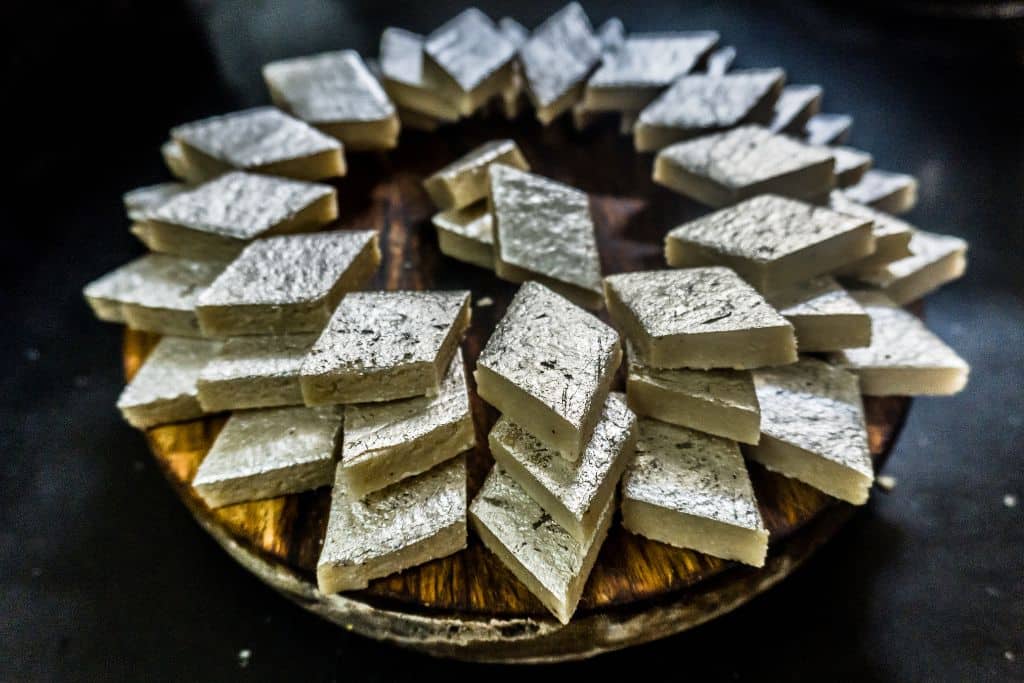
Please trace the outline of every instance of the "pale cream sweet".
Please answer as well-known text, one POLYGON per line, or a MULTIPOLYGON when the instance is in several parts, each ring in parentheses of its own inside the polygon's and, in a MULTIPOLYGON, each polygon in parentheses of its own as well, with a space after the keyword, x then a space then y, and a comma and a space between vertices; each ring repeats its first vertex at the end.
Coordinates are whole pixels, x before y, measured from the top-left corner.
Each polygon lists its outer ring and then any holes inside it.
POLYGON ((410 123, 419 128, 424 121, 453 122, 459 120, 459 113, 456 107, 438 92, 437 84, 433 82, 423 73, 423 45, 426 39, 418 34, 398 28, 388 27, 381 35, 379 51, 379 61, 383 87, 398 107, 403 126, 410 123))
POLYGON ((830 152, 804 144, 787 136, 774 134, 762 127, 750 125, 678 143, 661 150, 655 161, 653 176, 655 182, 714 207, 722 207, 768 192, 798 199, 813 199, 827 194, 835 185, 834 167, 835 161, 830 152))
POLYGON ((706 65, 706 72, 710 75, 715 75, 719 76, 727 73, 734 63, 737 56, 737 51, 735 47, 729 45, 716 49, 707 56, 706 65))
POLYGON ((214 412, 225 410, 301 405, 303 401, 299 379, 302 362, 315 340, 315 335, 281 335, 277 336, 246 336, 227 339, 218 353, 202 370, 197 383, 199 401, 205 411, 214 412))
POLYGON ((872 343, 868 348, 843 350, 830 356, 831 362, 856 374, 860 379, 860 391, 866 395, 952 395, 962 390, 968 381, 969 367, 949 346, 927 328, 919 318, 898 306, 883 294, 876 292, 853 292, 871 318, 873 329, 872 343))
POLYGON ((161 145, 161 155, 166 167, 173 177, 187 183, 197 183, 202 182, 208 179, 201 174, 198 169, 191 168, 188 164, 183 151, 181 145, 172 139, 169 139, 161 145))
POLYGON ((126 421, 134 427, 144 429, 162 424, 199 418, 206 413, 199 403, 197 383, 201 371, 220 349, 220 343, 214 341, 168 336, 159 341, 136 374, 119 396, 117 406, 126 421))
POLYGON ((676 267, 720 265, 729 266, 760 291, 767 292, 789 287, 819 275, 828 273, 873 253, 875 245, 871 221, 779 196, 763 194, 677 227, 666 235, 666 261, 676 267))
POLYGON ((910 255, 873 269, 869 268, 852 277, 857 286, 868 286, 880 290, 896 303, 902 305, 918 299, 934 291, 944 284, 955 280, 962 276, 966 269, 967 242, 959 238, 915 229, 909 244, 910 255))
POLYGON ((845 188, 857 184, 872 166, 874 161, 873 157, 870 153, 850 147, 842 146, 837 146, 828 148, 835 158, 836 187, 845 188))
POLYGON ((794 327, 800 352, 824 352, 868 346, 871 342, 872 326, 868 314, 852 295, 830 276, 820 276, 769 295, 768 300, 794 327))
POLYGON ((917 180, 912 175, 872 169, 866 172, 858 183, 842 190, 848 199, 891 214, 900 214, 911 210, 917 204, 917 180))
POLYGON ((439 249, 444 254, 452 258, 490 270, 494 269, 494 245, 492 216, 484 199, 465 208, 447 210, 434 215, 432 221, 437 233, 439 249))
POLYGON ((911 255, 910 244, 915 228, 908 223, 889 214, 848 199, 842 191, 834 190, 829 194, 828 205, 832 210, 849 215, 872 221, 872 229, 875 239, 875 252, 835 270, 837 276, 855 276, 861 273, 875 270, 884 265, 911 255))
POLYGON ((722 368, 745 369, 796 362, 797 356, 793 327, 754 289, 730 269, 721 266, 673 270, 626 273, 606 277, 604 284, 609 313, 616 326, 625 333, 643 364, 660 368, 722 368))
POLYGON ((489 435, 491 452, 499 466, 562 527, 579 542, 585 543, 593 536, 601 515, 614 495, 616 486, 624 469, 633 456, 636 420, 621 394, 611 393, 605 401, 600 419, 591 438, 578 462, 572 463, 550 449, 506 417, 499 419, 489 435))
POLYGON ((301 406, 238 411, 231 415, 201 463, 191 483, 197 494, 212 508, 297 493, 330 485, 333 479, 338 436, 341 430, 341 410, 335 406, 311 408, 301 406))
POLYGON ((823 89, 817 85, 787 85, 782 90, 775 104, 773 118, 767 127, 773 132, 798 135, 802 133, 809 119, 820 111, 823 94, 823 89))
POLYGON ((127 216, 133 221, 143 219, 146 212, 151 210, 164 203, 180 193, 189 189, 189 185, 179 182, 166 182, 140 187, 125 193, 122 197, 127 216))
POLYGON ((748 457, 785 476, 800 480, 834 497, 857 505, 867 502, 873 478, 873 472, 864 415, 857 377, 849 372, 812 358, 804 358, 798 363, 782 367, 755 370, 753 374, 762 417, 761 426, 762 433, 759 444, 744 448, 748 457))
POLYGON ((470 508, 470 515, 474 528, 486 547, 498 557, 554 615, 563 625, 571 619, 614 515, 614 497, 601 512, 593 536, 582 543, 564 529, 507 474, 495 465, 470 508))
POLYGON ((523 170, 529 170, 529 165, 514 141, 507 139, 499 139, 482 144, 448 165, 435 172, 424 181, 424 187, 436 205, 442 209, 449 209, 466 207, 486 197, 488 193, 488 167, 493 164, 501 164, 523 170))
POLYGON ((738 445, 734 441, 650 419, 640 419, 636 458, 627 469, 622 482, 622 504, 623 526, 634 533, 668 544, 759 567, 764 565, 769 534, 762 520, 749 475, 738 445))
POLYGON ((266 238, 249 244, 199 297, 196 309, 203 335, 213 337, 307 333, 319 333, 344 295, 364 287, 377 270, 381 259, 377 232, 373 230, 340 230, 327 232, 266 238))
POLYGON ((345 479, 347 491, 359 498, 409 477, 422 473, 474 446, 475 435, 462 356, 458 351, 450 363, 437 395, 417 397, 382 403, 351 404, 345 407, 343 442, 338 476, 345 479))
POLYGON ((805 125, 805 138, 807 143, 813 145, 835 145, 843 143, 848 136, 853 123, 852 117, 844 114, 818 113, 811 117, 805 125))
POLYGON ((303 362, 300 381, 306 405, 388 401, 407 397, 437 394, 446 370, 470 321, 469 291, 387 291, 355 292, 345 296, 303 362))
POLYGON ((466 547, 467 476, 465 458, 460 456, 425 473, 359 499, 348 491, 343 477, 336 476, 326 532, 317 566, 318 590, 325 594, 365 588, 371 580, 389 575, 459 551, 466 547))

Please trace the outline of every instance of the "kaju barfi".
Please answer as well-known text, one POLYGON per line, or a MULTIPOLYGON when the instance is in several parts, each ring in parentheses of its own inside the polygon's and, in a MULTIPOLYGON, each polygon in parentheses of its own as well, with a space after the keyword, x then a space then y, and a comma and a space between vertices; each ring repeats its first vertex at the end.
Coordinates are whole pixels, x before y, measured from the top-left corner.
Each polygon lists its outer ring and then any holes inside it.
POLYGON ((197 301, 202 292, 214 281, 223 269, 223 265, 214 262, 191 260, 163 254, 146 254, 88 284, 83 291, 84 296, 98 318, 105 321, 123 323, 134 329, 162 334, 197 337, 201 335, 196 312, 197 301))
POLYGON ((642 364, 659 368, 722 368, 745 369, 791 363, 797 361, 796 342, 792 325, 764 300, 763 296, 731 270, 722 266, 673 270, 624 273, 605 277, 604 284, 609 313, 616 326, 626 334, 642 364))
MULTIPOLYGON (((521 64, 515 59, 512 68, 512 73, 501 93, 501 111, 507 120, 513 120, 517 118, 525 103, 524 84, 521 64)), ((522 24, 510 17, 502 17, 498 23, 499 31, 518 50, 530 38, 530 32, 522 24)))
POLYGON ((852 293, 871 318, 873 330, 872 342, 869 348, 844 350, 829 356, 832 363, 857 375, 860 379, 860 389, 863 394, 880 396, 897 395, 950 395, 960 392, 966 385, 969 374, 969 365, 936 335, 926 328, 919 318, 898 306, 882 293, 865 291, 852 293))
POLYGON ((909 244, 910 255, 855 275, 852 279, 855 286, 876 288, 900 305, 910 303, 932 292, 941 286, 962 276, 966 269, 967 242, 959 238, 915 229, 909 244))
POLYGON ((239 409, 302 405, 303 401, 299 378, 302 363, 317 335, 302 335, 246 336, 227 339, 220 350, 201 371, 197 384, 199 402, 207 412, 239 409))
POLYGON ((785 81, 785 72, 779 68, 738 71, 719 76, 698 73, 684 76, 641 111, 634 130, 634 143, 637 151, 655 151, 677 142, 728 129, 743 123, 769 123, 773 117, 774 106, 785 81))
POLYGON ((460 456, 421 475, 405 480, 360 499, 349 491, 340 467, 332 492, 327 528, 316 570, 319 592, 326 594, 365 588, 371 580, 389 575, 462 550, 467 546, 467 477, 465 457, 460 456))
POLYGON ((622 356, 618 333, 600 320, 539 283, 527 282, 520 287, 479 357, 474 375, 479 396, 544 444, 570 460, 577 461, 590 439, 622 356))
POLYGON ((851 200, 891 214, 900 214, 911 210, 917 204, 917 179, 910 175, 874 169, 869 169, 858 183, 842 190, 846 197, 851 200))
POLYGON ((798 199, 814 199, 827 194, 835 186, 834 157, 826 150, 804 144, 787 136, 775 134, 760 126, 750 125, 676 144, 661 150, 655 160, 653 178, 655 182, 713 207, 723 207, 763 193, 772 193, 798 199))
POLYGON ((593 434, 578 462, 573 463, 547 447, 507 417, 500 418, 489 435, 490 449, 498 465, 563 528, 577 541, 585 543, 593 537, 601 515, 613 497, 622 472, 633 455, 636 419, 621 395, 612 392, 605 401, 600 419, 595 427, 593 434))
POLYGON ((465 208, 447 210, 434 215, 432 221, 437 233, 439 249, 444 254, 452 258, 490 270, 494 269, 494 245, 492 219, 486 200, 482 200, 465 208))
POLYGON ((263 67, 263 76, 273 101, 279 107, 340 141, 350 150, 390 149, 396 146, 400 127, 395 107, 376 78, 372 74, 358 53, 352 50, 342 50, 272 62, 263 67))
POLYGON ((624 44, 626 37, 626 30, 623 22, 617 17, 611 17, 601 24, 596 30, 596 34, 602 46, 603 51, 606 53, 616 50, 624 44))
POLYGON ((220 343, 216 341, 167 336, 159 341, 138 371, 119 396, 117 406, 125 420, 135 428, 145 429, 161 424, 201 418, 205 413, 198 400, 197 380, 203 367, 211 360, 220 348, 220 343))
POLYGON ((782 90, 775 104, 773 118, 767 127, 771 132, 797 134, 802 133, 809 119, 820 110, 824 90, 819 85, 787 85, 782 90))
POLYGON ((181 147, 186 163, 205 177, 213 177, 231 170, 242 170, 304 180, 314 180, 343 176, 346 169, 341 143, 309 125, 272 107, 259 107, 208 118, 177 126, 171 130, 171 136, 181 147))
POLYGON ((398 28, 389 27, 384 30, 380 38, 379 61, 383 85, 388 94, 399 108, 399 114, 404 125, 406 121, 402 116, 403 110, 423 115, 434 121, 454 122, 460 118, 456 107, 437 92, 436 85, 424 77, 423 62, 423 46, 425 38, 418 34, 398 28))
POLYGON ((586 13, 578 3, 573 1, 544 21, 519 48, 518 59, 521 66, 527 95, 534 107, 538 119, 544 126, 569 109, 580 99, 586 79, 601 59, 602 44, 593 31, 586 13))
POLYGON ((127 216, 133 221, 143 219, 146 212, 155 208, 181 193, 188 190, 190 186, 184 183, 171 181, 137 188, 125 193, 122 197, 127 216))
POLYGON ((166 167, 173 177, 190 184, 200 183, 208 179, 202 175, 198 169, 191 168, 187 162, 181 145, 173 139, 169 139, 161 145, 161 155, 166 167))
POLYGON ((606 54, 600 66, 587 83, 583 100, 584 108, 591 111, 639 111, 649 104, 663 90, 698 66, 718 41, 719 35, 712 30, 683 32, 641 33, 628 35, 620 46, 606 54))
POLYGON ((523 170, 529 170, 529 165, 514 141, 507 139, 489 141, 480 145, 458 159, 435 172, 424 181, 424 187, 437 207, 444 209, 464 208, 487 196, 488 192, 488 168, 493 164, 502 164, 523 170))
POLYGON ((655 420, 640 418, 638 426, 637 455, 622 478, 622 525, 629 531, 676 547, 692 549, 712 556, 738 561, 757 567, 764 566, 769 535, 761 516, 747 469, 738 445, 735 441, 655 420))
POLYGON ((872 231, 875 238, 875 252, 835 270, 837 276, 852 276, 875 269, 886 264, 911 255, 910 244, 915 228, 899 218, 848 199, 841 190, 833 190, 829 195, 828 207, 835 211, 872 221, 872 231))
POLYGON ((477 8, 468 8, 431 33, 424 44, 424 72, 427 78, 437 83, 443 96, 455 105, 461 115, 468 116, 507 87, 513 74, 516 48, 502 33, 490 18, 477 8))
POLYGON ((817 113, 806 122, 804 130, 806 143, 813 145, 836 145, 845 142, 849 135, 853 120, 851 116, 843 114, 817 113))
POLYGON ((871 220, 852 216, 784 197, 763 194, 685 224, 670 231, 665 240, 666 259, 670 266, 681 267, 723 265, 732 268, 748 282, 762 292, 782 289, 832 271, 873 253, 875 246, 871 220))
POLYGON ((599 514, 593 536, 581 542, 564 529, 507 474, 495 465, 470 507, 470 520, 484 544, 563 624, 570 622, 611 523, 615 509, 614 496, 599 514))
POLYGON ((144 219, 137 223, 139 238, 154 251, 193 258, 230 261, 253 239, 281 234, 312 231, 320 228, 336 218, 338 214, 336 190, 328 185, 235 171, 220 176, 189 191, 180 193, 168 201, 145 213, 144 219))
POLYGON ((735 61, 737 54, 736 48, 732 46, 725 46, 716 49, 709 54, 706 59, 706 72, 708 75, 719 76, 723 75, 729 71, 735 61))
POLYGON ((306 405, 388 401, 407 397, 437 394, 446 370, 470 321, 469 291, 389 291, 355 292, 344 297, 303 362, 300 381, 306 405))
POLYGON ((310 407, 299 406, 237 411, 232 413, 198 468, 190 485, 210 508, 304 492, 332 484, 336 464, 335 457, 342 419, 340 407, 310 407))
POLYGON ((760 413, 750 371, 728 369, 706 370, 653 368, 642 364, 630 348, 626 382, 627 402, 636 415, 651 417, 664 422, 687 427, 744 443, 756 444, 759 438, 760 413))
POLYGON ((591 309, 598 309, 604 304, 601 292, 601 267, 595 230, 586 193, 556 181, 500 164, 489 167, 490 185, 489 204, 493 218, 495 273, 501 278, 515 282, 537 280, 578 304, 591 309))
POLYGON ((761 439, 757 445, 744 448, 747 456, 775 472, 799 480, 832 496, 854 504, 865 504, 874 476, 857 376, 814 358, 805 358, 794 364, 782 367, 757 369, 753 372, 757 395, 761 410, 761 439))
POLYGON ((347 492, 359 498, 409 477, 422 473, 474 446, 475 436, 463 361, 460 352, 456 352, 448 367, 437 396, 421 396, 394 401, 346 405, 344 417, 344 432, 338 476, 345 479, 347 492))
POLYGON ((320 332, 344 294, 363 287, 374 274, 381 261, 377 232, 372 230, 341 230, 328 232, 281 236, 258 240, 248 245, 198 298, 197 313, 203 334, 210 337, 222 337, 320 332))
POLYGON ((872 326, 869 316, 857 300, 832 277, 826 274, 768 295, 768 300, 794 327, 800 352, 823 352, 868 346, 871 342, 872 326))
POLYGON ((873 165, 873 157, 870 153, 850 147, 842 146, 828 147, 835 160, 836 187, 845 188, 857 184, 873 165))

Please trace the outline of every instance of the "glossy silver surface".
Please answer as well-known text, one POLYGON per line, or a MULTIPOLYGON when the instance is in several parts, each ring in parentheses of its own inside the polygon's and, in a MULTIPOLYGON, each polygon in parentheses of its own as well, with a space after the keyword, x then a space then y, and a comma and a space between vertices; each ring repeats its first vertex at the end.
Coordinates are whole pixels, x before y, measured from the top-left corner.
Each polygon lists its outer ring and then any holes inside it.
POLYGON ((719 33, 712 31, 692 31, 686 32, 630 33, 618 48, 608 54, 588 82, 588 88, 664 87, 691 71, 697 64, 719 41, 719 33))
POLYGON ((315 124, 380 121, 395 116, 395 109, 382 87, 366 66, 359 54, 352 50, 342 50, 269 63, 263 67, 263 74, 274 100, 302 120, 315 124))
POLYGON ((551 16, 533 31, 528 40, 520 47, 518 56, 529 92, 538 108, 548 107, 582 83, 601 58, 602 43, 594 33, 585 11, 578 3, 573 1, 551 16))
POLYGON ((431 33, 424 44, 424 50, 450 77, 463 92, 470 92, 515 57, 516 48, 498 29, 488 17, 476 8, 468 8, 431 33))
POLYGON ((693 74, 681 78, 640 113, 637 125, 680 129, 690 134, 732 127, 742 122, 758 104, 773 90, 780 87, 785 78, 785 71, 775 68, 734 72, 719 76, 704 74, 693 74))

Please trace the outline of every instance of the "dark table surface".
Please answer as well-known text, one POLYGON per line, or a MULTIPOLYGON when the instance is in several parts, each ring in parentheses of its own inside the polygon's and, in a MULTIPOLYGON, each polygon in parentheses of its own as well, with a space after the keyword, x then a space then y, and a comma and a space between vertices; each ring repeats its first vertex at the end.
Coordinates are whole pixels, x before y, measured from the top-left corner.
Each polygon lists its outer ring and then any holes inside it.
MULTIPOLYGON (((120 208, 121 191, 165 178, 157 149, 171 124, 265 101, 258 67, 273 58, 347 46, 373 55, 379 31, 390 24, 426 32, 460 7, 451 2, 265 2, 196 0, 192 3, 16 3, 5 6, 3 74, 7 164, 0 259, 3 323, 0 342, 0 680, 391 680, 400 676, 484 674, 488 677, 642 675, 652 665, 694 680, 1024 680, 1024 501, 1022 401, 1024 378, 1024 119, 1020 21, 953 20, 965 3, 942 4, 942 16, 885 5, 853 13, 810 4, 585 3, 595 23, 617 13, 632 31, 714 27, 739 49, 741 66, 784 65, 791 81, 823 84, 827 110, 855 115, 851 144, 872 151, 880 168, 911 172, 921 179, 921 203, 909 218, 921 227, 966 237, 971 243, 969 275, 928 300, 928 323, 973 365, 970 387, 956 398, 917 400, 886 472, 897 479, 895 490, 877 495, 846 529, 788 581, 732 614, 681 636, 575 665, 532 671, 442 662, 360 638, 300 610, 246 573, 201 532, 156 471, 141 436, 120 420, 113 406, 121 386, 120 329, 94 321, 79 294, 84 282, 140 253, 120 208)), ((534 26, 556 3, 482 2, 494 18, 509 13, 534 26)))

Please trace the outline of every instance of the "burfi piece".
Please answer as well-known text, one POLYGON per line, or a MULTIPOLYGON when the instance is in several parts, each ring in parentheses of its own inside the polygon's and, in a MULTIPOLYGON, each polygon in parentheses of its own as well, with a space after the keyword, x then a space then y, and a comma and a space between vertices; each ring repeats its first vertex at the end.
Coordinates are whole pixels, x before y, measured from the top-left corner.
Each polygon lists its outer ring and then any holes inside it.
POLYGON ((663 369, 648 367, 639 362, 631 350, 626 383, 627 399, 630 407, 636 414, 746 443, 756 444, 759 438, 760 413, 750 372, 745 370, 695 370, 683 368, 663 369))
POLYGON ((627 463, 632 459, 635 436, 636 417, 627 407, 623 396, 612 393, 607 398, 591 439, 577 463, 572 463, 550 449, 506 417, 500 418, 489 435, 491 452, 499 466, 511 477, 563 528, 578 542, 585 543, 593 537, 600 517, 614 496, 615 488, 627 463))
POLYGON ((769 534, 762 520, 749 475, 738 445, 735 441, 648 419, 640 419, 636 457, 623 476, 622 493, 623 526, 632 532, 677 547, 693 549, 706 554, 759 567, 764 565, 769 534))
POLYGON ((845 188, 857 184, 873 164, 873 156, 868 152, 845 146, 839 146, 828 148, 835 160, 836 187, 845 188))
POLYGON ((769 295, 767 300, 795 327, 799 352, 821 352, 868 346, 871 341, 871 321, 866 312, 854 298, 830 276, 820 276, 769 295))
POLYGON ((722 368, 745 369, 790 363, 797 361, 794 329, 763 297, 732 270, 721 266, 677 270, 624 273, 606 277, 604 284, 609 313, 618 328, 622 330, 636 349, 638 359, 645 365, 661 368, 722 368))
POLYGON ((893 261, 880 267, 857 274, 853 279, 857 284, 869 286, 880 290, 896 303, 902 305, 918 299, 932 292, 942 285, 961 277, 965 271, 967 243, 956 237, 915 230, 909 244, 910 256, 893 261))
MULTIPOLYGON (((423 67, 423 52, 424 36, 398 28, 388 28, 381 34, 379 60, 384 89, 400 109, 400 117, 403 108, 429 117, 433 120, 450 122, 458 120, 459 113, 456 107, 437 92, 436 84, 425 78, 423 67)), ((403 126, 407 121, 402 117, 403 126)))
POLYGON ((476 8, 468 8, 431 33, 424 44, 425 59, 424 66, 428 78, 438 82, 446 98, 453 102, 461 114, 470 115, 492 97, 499 94, 507 86, 512 74, 516 48, 498 29, 491 19, 476 8))
POLYGON ((343 299, 303 363, 301 374, 302 392, 306 405, 387 401, 414 396, 437 395, 447 368, 469 323, 469 291, 375 291, 351 293, 343 299))
POLYGON ((470 507, 470 515, 475 529, 486 547, 497 556, 528 589, 564 624, 571 619, 614 515, 614 496, 600 513, 593 535, 582 543, 563 528, 508 475, 496 466, 492 471, 470 507))
POLYGON ((766 193, 673 229, 666 237, 666 258, 670 266, 683 267, 717 264, 728 266, 762 292, 785 288, 836 269, 873 253, 875 248, 871 221, 766 193))
POLYGON ((303 401, 299 380, 302 361, 316 339, 315 335, 283 335, 238 337, 226 340, 220 351, 203 369, 198 380, 198 395, 200 403, 207 412, 214 412, 224 410, 301 405, 303 401))
POLYGON ((195 337, 201 335, 196 314, 197 301, 202 292, 214 281, 223 268, 220 264, 204 261, 197 261, 161 254, 146 254, 86 285, 83 294, 98 318, 105 321, 126 323, 131 328, 164 334, 195 337))
POLYGON ((858 183, 843 190, 848 199, 891 214, 900 214, 911 210, 917 204, 917 181, 912 175, 872 169, 867 171, 858 183))
POLYGON ((448 367, 437 396, 417 397, 382 403, 351 404, 345 407, 343 444, 339 476, 345 478, 347 491, 359 498, 406 478, 426 471, 475 445, 475 434, 461 353, 457 352, 448 367))
POLYGON ((493 164, 502 164, 524 170, 529 170, 529 166, 515 142, 508 139, 489 141, 483 144, 429 176, 424 182, 424 187, 436 205, 441 209, 463 208, 487 196, 488 190, 488 167, 493 164))
POLYGON ((329 185, 280 178, 237 171, 225 174, 194 189, 180 194, 148 212, 142 222, 144 242, 155 251, 202 259, 231 260, 241 252, 247 242, 257 238, 280 234, 315 230, 335 219, 338 213, 336 191, 329 185))
POLYGON ((873 477, 866 427, 857 376, 816 359, 805 358, 798 363, 783 367, 754 370, 754 380, 761 411, 761 438, 759 444, 745 449, 748 457, 785 476, 800 480, 830 495, 854 504, 862 504, 867 501, 873 477))
MULTIPOLYGON (((525 102, 525 97, 523 93, 525 86, 522 71, 522 65, 515 59, 512 68, 512 73, 501 93, 501 109, 505 117, 510 120, 517 118, 525 102)), ((506 39, 518 50, 530 37, 530 32, 520 23, 511 17, 504 17, 498 21, 499 30, 506 39)))
POLYGON ((494 266, 494 244, 492 224, 492 217, 488 209, 486 201, 482 200, 468 207, 440 212, 431 219, 437 232, 440 251, 449 257, 491 270, 494 266))
POLYGON ((335 406, 311 408, 299 406, 234 412, 222 429, 196 472, 192 485, 198 495, 212 508, 307 491, 331 484, 334 475, 336 446, 342 423, 341 410, 335 406))
POLYGON ((635 127, 634 143, 637 151, 654 151, 676 142, 731 128, 742 123, 770 123, 774 114, 774 106, 785 81, 785 74, 782 69, 770 69, 738 71, 723 75, 693 74, 681 78, 642 111, 635 127))
POLYGON ((731 46, 724 46, 713 51, 707 56, 706 65, 706 72, 710 75, 724 75, 732 67, 737 55, 737 51, 735 47, 731 46))
POLYGON ((528 282, 521 286, 479 357, 475 373, 478 395, 548 447, 575 462, 589 441, 622 356, 618 332, 537 282, 528 282))
POLYGON ((190 168, 185 157, 184 152, 180 144, 170 138, 161 145, 161 155, 168 170, 172 176, 187 183, 195 183, 204 181, 207 178, 202 177, 198 170, 190 168))
POLYGON ((844 350, 831 355, 832 363, 859 375, 861 393, 868 395, 953 395, 966 387, 969 373, 969 365, 937 336, 925 327, 920 319, 898 306, 883 294, 875 292, 853 292, 871 318, 873 329, 872 343, 869 348, 844 350))
POLYGON ((459 457, 417 477, 409 479, 360 499, 350 492, 339 466, 332 494, 330 512, 323 546, 317 567, 318 590, 323 594, 365 588, 370 580, 386 576, 432 560, 450 555, 466 547, 467 479, 465 457, 459 457))
POLYGON ((875 238, 875 249, 873 253, 835 270, 837 275, 855 275, 873 270, 891 262, 911 255, 910 244, 915 228, 909 224, 889 214, 848 199, 842 191, 834 190, 829 194, 829 205, 832 210, 852 216, 872 221, 872 231, 875 238))
POLYGON ((363 287, 376 271, 381 259, 376 230, 348 230, 275 237, 257 241, 249 245, 198 298, 197 314, 204 335, 213 337, 320 332, 344 294, 363 287))
POLYGON ((263 75, 273 101, 278 106, 340 141, 351 150, 388 149, 396 146, 400 127, 394 106, 377 80, 368 69, 359 54, 351 49, 273 62, 263 67, 263 75))
POLYGON ((601 59, 602 44, 593 31, 586 13, 578 3, 572 2, 543 22, 520 48, 518 56, 523 72, 527 94, 535 109, 538 120, 545 126, 570 108, 581 96, 586 78, 601 59))
POLYGON ((774 134, 761 126, 743 126, 730 131, 706 136, 665 148, 657 155, 653 176, 655 182, 714 207, 726 206, 760 194, 769 192, 798 199, 813 199, 826 194, 835 184, 834 159, 830 152, 801 143, 787 136, 774 134))
POLYGON ((596 34, 602 46, 603 51, 607 53, 616 50, 624 44, 626 37, 626 31, 623 22, 617 17, 611 17, 601 24, 601 26, 597 29, 596 34))
POLYGON ((714 31, 693 31, 689 32, 641 33, 628 36, 619 48, 610 51, 604 58, 601 65, 588 82, 583 102, 588 110, 638 111, 650 103, 663 90, 677 79, 693 70, 720 39, 714 31))
POLYGON ((601 266, 594 226, 586 193, 553 180, 503 165, 495 165, 490 168, 490 191, 489 200, 494 223, 495 271, 499 277, 515 282, 537 280, 571 300, 588 308, 599 309, 603 304, 601 292, 601 266))
POLYGON ((798 134, 803 131, 809 119, 820 111, 823 94, 823 89, 817 85, 787 85, 782 90, 775 104, 773 117, 767 128, 773 132, 782 133, 798 134))
POLYGON ((235 169, 307 180, 344 176, 346 170, 341 144, 336 140, 273 107, 259 107, 204 119, 175 127, 171 131, 171 137, 180 145, 187 164, 208 178, 235 169))
POLYGON ((854 120, 849 115, 841 114, 817 113, 807 121, 804 129, 806 143, 813 145, 833 145, 840 144, 846 141, 854 120))
POLYGON ((400 106, 398 109, 398 115, 401 121, 403 128, 407 130, 414 130, 424 132, 432 132, 440 128, 442 121, 420 112, 404 108, 400 106))
POLYGON ((164 203, 179 194, 189 189, 187 184, 179 182, 166 182, 142 187, 126 192, 123 196, 123 201, 127 215, 132 220, 141 220, 145 218, 145 213, 164 203))
POLYGON ((220 344, 214 341, 167 336, 159 341, 136 374, 122 392, 117 402, 117 406, 128 423, 140 430, 161 424, 193 419, 203 416, 205 412, 198 400, 197 381, 201 371, 219 350, 220 344))
POLYGON ((510 17, 502 17, 498 23, 498 28, 502 35, 514 45, 517 49, 529 39, 530 33, 528 29, 515 19, 510 17))

